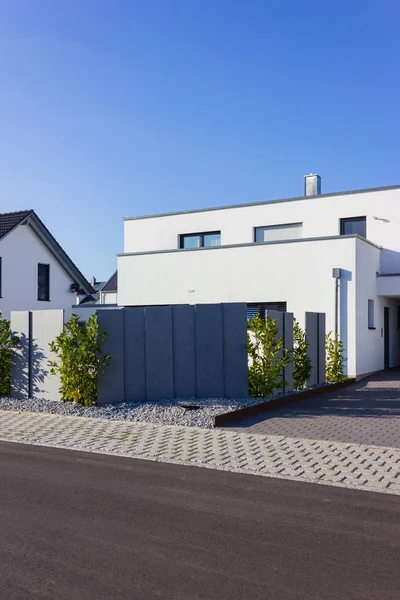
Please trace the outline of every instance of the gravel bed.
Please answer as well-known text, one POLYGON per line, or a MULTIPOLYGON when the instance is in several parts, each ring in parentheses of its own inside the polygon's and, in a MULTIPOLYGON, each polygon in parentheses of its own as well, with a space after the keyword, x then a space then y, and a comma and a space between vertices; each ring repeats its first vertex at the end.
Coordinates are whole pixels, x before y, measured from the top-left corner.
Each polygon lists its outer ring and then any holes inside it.
POLYGON ((206 428, 213 428, 214 416, 279 398, 283 394, 278 394, 267 398, 251 398, 233 399, 215 398, 167 399, 153 402, 147 401, 139 403, 123 403, 112 405, 82 407, 59 401, 32 399, 17 399, 6 397, 0 397, 0 410, 39 412, 71 416, 99 418, 109 420, 116 420, 142 422, 169 425, 179 425, 206 428))

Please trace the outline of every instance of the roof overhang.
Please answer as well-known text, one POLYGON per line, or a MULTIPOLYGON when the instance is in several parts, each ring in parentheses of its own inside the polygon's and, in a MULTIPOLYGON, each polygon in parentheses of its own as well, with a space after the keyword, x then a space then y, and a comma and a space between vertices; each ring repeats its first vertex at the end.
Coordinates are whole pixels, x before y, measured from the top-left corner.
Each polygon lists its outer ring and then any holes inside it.
POLYGON ((395 273, 391 274, 377 274, 377 295, 382 296, 397 298, 400 300, 400 273, 395 273))

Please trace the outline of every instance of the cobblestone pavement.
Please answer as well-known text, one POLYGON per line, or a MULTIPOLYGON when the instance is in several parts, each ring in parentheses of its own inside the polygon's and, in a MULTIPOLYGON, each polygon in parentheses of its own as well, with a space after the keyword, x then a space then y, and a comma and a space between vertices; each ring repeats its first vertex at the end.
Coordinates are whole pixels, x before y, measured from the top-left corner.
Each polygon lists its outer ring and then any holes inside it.
POLYGON ((262 414, 233 422, 226 426, 244 432, 267 435, 275 435, 305 438, 400 448, 400 370, 396 369, 378 373, 336 392, 322 394, 313 398, 288 405, 278 409, 266 411, 262 414))
POLYGON ((176 426, 158 426, 141 423, 133 423, 32 413, 23 413, 0 411, 0 439, 2 440, 119 455, 123 456, 193 465, 245 473, 390 493, 400 495, 400 450, 322 441, 316 441, 278 436, 257 435, 222 429, 210 430, 176 426))

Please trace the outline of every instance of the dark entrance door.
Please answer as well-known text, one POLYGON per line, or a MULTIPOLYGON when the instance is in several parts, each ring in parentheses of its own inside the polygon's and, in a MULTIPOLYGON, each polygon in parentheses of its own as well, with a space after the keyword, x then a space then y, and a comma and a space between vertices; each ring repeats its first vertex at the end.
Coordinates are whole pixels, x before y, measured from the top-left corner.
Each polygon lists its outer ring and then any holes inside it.
POLYGON ((389 309, 388 307, 384 307, 384 369, 388 369, 390 365, 389 354, 389 309))

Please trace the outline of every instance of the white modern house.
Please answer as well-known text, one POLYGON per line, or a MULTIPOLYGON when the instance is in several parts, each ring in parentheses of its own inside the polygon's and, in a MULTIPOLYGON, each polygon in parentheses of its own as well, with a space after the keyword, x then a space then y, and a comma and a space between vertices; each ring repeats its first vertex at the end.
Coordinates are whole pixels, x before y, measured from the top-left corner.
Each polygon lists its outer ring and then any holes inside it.
POLYGON ((10 311, 56 309, 64 308, 69 309, 84 296, 94 292, 93 288, 58 243, 33 210, 26 210, 0 214, 0 310, 5 318, 10 318, 10 311))
POLYGON ((303 325, 305 311, 326 312, 327 330, 338 331, 346 350, 348 376, 360 376, 400 364, 400 343, 398 306, 400 302, 400 186, 322 194, 319 175, 305 177, 305 196, 296 198, 135 218, 124 219, 124 253, 118 256, 118 305, 125 306, 234 302, 247 302, 249 314, 269 308, 290 311, 303 325))

